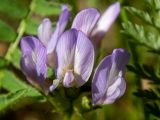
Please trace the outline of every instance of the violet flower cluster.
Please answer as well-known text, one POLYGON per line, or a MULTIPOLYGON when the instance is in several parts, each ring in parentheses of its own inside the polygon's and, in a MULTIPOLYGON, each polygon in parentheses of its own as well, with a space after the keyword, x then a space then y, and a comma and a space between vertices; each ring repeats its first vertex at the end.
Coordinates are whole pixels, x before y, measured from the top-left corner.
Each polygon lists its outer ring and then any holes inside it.
MULTIPOLYGON (((58 21, 54 33, 52 29, 51 21, 47 18, 43 20, 38 29, 38 38, 31 36, 23 37, 20 44, 22 52, 21 64, 22 70, 26 77, 28 81, 35 85, 46 89, 46 85, 47 67, 52 67, 55 71, 56 77, 52 85, 48 86, 49 91, 53 91, 61 82, 64 87, 80 87, 86 83, 89 79, 93 70, 94 60, 95 58, 94 45, 100 41, 108 30, 119 14, 120 10, 120 5, 118 1, 109 7, 102 15, 94 8, 85 9, 79 12, 74 19, 72 25, 70 29, 65 31, 65 28, 69 19, 70 15, 69 9, 64 4, 62 7, 62 12, 58 21)), ((115 49, 111 55, 107 56, 101 61, 97 67, 93 77, 92 84, 92 104, 109 104, 114 102, 118 98, 124 94, 126 87, 126 83, 124 79, 125 67, 129 60, 129 54, 125 49, 119 48, 120 49, 115 49)))

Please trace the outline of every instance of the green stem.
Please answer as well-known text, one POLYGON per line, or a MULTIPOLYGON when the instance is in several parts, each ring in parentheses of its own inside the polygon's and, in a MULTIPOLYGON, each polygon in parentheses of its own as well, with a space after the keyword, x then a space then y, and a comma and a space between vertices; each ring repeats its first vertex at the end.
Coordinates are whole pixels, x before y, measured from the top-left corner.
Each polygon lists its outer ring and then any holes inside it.
POLYGON ((63 92, 64 92, 63 89, 64 88, 60 88, 55 91, 53 92, 55 93, 50 93, 47 95, 46 95, 43 93, 42 93, 50 104, 52 105, 56 112, 60 112, 61 113, 66 117, 68 116, 69 117, 71 112, 72 112, 71 108, 71 104, 69 99, 67 97, 63 92))
POLYGON ((12 57, 11 57, 15 50, 17 48, 21 38, 23 35, 25 31, 28 20, 30 16, 31 15, 35 5, 35 0, 32 0, 30 6, 30 8, 28 14, 27 13, 26 17, 23 17, 25 18, 21 20, 23 21, 21 21, 19 26, 18 29, 18 34, 13 44, 12 42, 11 45, 10 45, 8 50, 5 56, 5 59, 9 61, 11 61, 12 57))

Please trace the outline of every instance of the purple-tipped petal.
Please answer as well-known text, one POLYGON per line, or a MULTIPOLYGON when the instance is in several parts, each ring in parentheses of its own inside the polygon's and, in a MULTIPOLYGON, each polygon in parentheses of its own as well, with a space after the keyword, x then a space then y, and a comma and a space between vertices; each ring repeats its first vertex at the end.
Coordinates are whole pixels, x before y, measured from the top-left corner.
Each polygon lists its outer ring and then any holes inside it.
POLYGON ((42 85, 43 84, 46 77, 47 70, 46 61, 46 49, 44 45, 37 39, 35 37, 30 36, 22 38, 21 43, 20 42, 22 52, 21 65, 23 73, 26 75, 27 79, 28 80, 33 84, 40 85, 38 84, 42 85))
POLYGON ((74 61, 75 50, 76 46, 77 38, 77 31, 73 29, 69 30, 63 33, 59 39, 59 40, 57 44, 56 50, 57 58, 57 71, 58 79, 62 79, 62 75, 64 78, 64 76, 67 71, 67 70, 71 70, 73 69, 74 61))
POLYGON ((38 37, 41 42, 42 42, 46 47, 51 37, 52 31, 52 26, 51 21, 47 18, 45 18, 40 25, 38 29, 38 37))
POLYGON ((109 29, 115 20, 118 16, 120 12, 120 4, 121 3, 117 2, 115 3, 110 6, 106 10, 102 15, 98 21, 96 26, 92 32, 91 37, 92 38, 98 42, 99 41, 103 38, 105 34, 109 29))
POLYGON ((92 83, 92 100, 93 104, 107 104, 112 103, 118 98, 124 94, 126 88, 126 84, 123 77, 124 77, 125 69, 125 65, 128 63, 130 55, 129 54, 126 50, 122 49, 115 49, 112 54, 104 58, 98 66, 94 75, 92 83))
POLYGON ((100 16, 100 14, 97 10, 97 9, 92 8, 88 8, 88 9, 83 10, 78 13, 74 19, 72 26, 72 28, 74 28, 78 30, 80 30, 86 34, 88 36, 89 36, 94 27, 98 20, 100 16))
POLYGON ((70 14, 69 10, 67 6, 62 5, 62 12, 59 18, 59 21, 57 22, 56 29, 52 36, 51 35, 51 39, 47 47, 47 54, 52 53, 55 49, 55 47, 57 43, 57 41, 59 37, 64 31, 70 16, 70 14))
POLYGON ((72 70, 68 70, 65 74, 63 81, 63 86, 66 87, 73 87, 75 84, 73 72, 72 70))
POLYGON ((76 48, 75 52, 74 65, 74 72, 76 76, 75 80, 76 79, 77 80, 76 87, 80 87, 81 86, 86 82, 87 82, 91 74, 93 68, 94 62, 94 48, 91 42, 87 37, 85 34, 80 31, 78 33, 76 48))

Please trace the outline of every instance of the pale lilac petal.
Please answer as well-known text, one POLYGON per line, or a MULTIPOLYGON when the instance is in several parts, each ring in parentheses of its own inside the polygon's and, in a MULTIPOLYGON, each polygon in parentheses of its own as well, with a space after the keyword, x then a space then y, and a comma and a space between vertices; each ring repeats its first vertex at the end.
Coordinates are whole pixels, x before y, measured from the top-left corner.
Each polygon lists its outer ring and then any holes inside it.
POLYGON ((93 68, 94 60, 94 48, 91 42, 87 37, 85 34, 80 31, 78 32, 76 48, 75 52, 74 65, 74 72, 76 76, 76 87, 80 87, 81 86, 88 81, 89 78, 91 74, 93 68))
POLYGON ((122 49, 115 49, 112 54, 112 55, 105 57, 98 66, 96 70, 95 74, 93 78, 92 85, 92 100, 93 104, 108 104, 113 102, 118 98, 124 94, 126 87, 125 82, 123 76, 124 78, 125 69, 125 65, 128 63, 130 55, 129 54, 126 50, 122 49))
POLYGON ((106 92, 107 82, 108 82, 107 79, 107 74, 109 74, 111 67, 111 55, 106 57, 100 62, 100 63, 96 69, 92 82, 92 102, 93 104, 97 104, 100 99, 104 96, 106 92))
POLYGON ((45 18, 40 25, 38 29, 38 35, 39 41, 40 39, 42 43, 43 43, 46 47, 51 37, 52 31, 52 26, 51 21, 47 18, 45 18))
POLYGON ((88 36, 89 36, 94 27, 98 20, 100 16, 100 13, 96 10, 98 9, 91 8, 87 8, 89 9, 85 9, 79 12, 74 19, 72 26, 72 28, 74 28, 78 30, 80 30, 86 34, 88 36))
POLYGON ((63 5, 62 8, 62 12, 59 18, 59 21, 57 23, 56 28, 54 33, 52 34, 51 39, 47 47, 47 54, 52 53, 55 49, 57 42, 57 41, 59 37, 64 31, 70 16, 70 13, 68 7, 67 7, 63 5))
POLYGON ((67 70, 71 70, 73 69, 74 61, 75 50, 76 46, 77 38, 77 31, 73 29, 69 30, 63 33, 59 39, 58 43, 57 44, 56 50, 57 58, 57 73, 58 79, 62 79, 63 76, 65 76, 65 72, 67 72, 67 70))
POLYGON ((69 12, 69 9, 67 5, 66 4, 62 4, 61 9, 63 10, 61 11, 68 10, 69 12))
POLYGON ((109 29, 118 16, 120 12, 120 4, 121 3, 117 2, 115 3, 110 6, 106 10, 102 15, 98 21, 96 26, 92 32, 91 37, 92 38, 98 42, 102 39, 105 34, 109 29))
POLYGON ((89 78, 91 74, 93 68, 94 60, 94 49, 92 44, 85 34, 80 31, 78 31, 74 29, 71 29, 62 34, 59 40, 56 48, 57 60, 57 73, 58 79, 62 79, 63 81, 63 85, 66 87, 70 87, 74 86, 79 87, 83 85, 89 78))
POLYGON ((123 95, 126 89, 126 84, 125 80, 121 77, 118 77, 115 81, 108 89, 105 97, 107 98, 104 98, 104 102, 101 104, 110 104, 114 102, 115 100, 123 95))
POLYGON ((73 87, 75 84, 73 72, 72 70, 68 70, 65 74, 63 81, 63 86, 66 87, 73 87))
POLYGON ((24 73, 29 81, 30 82, 34 84, 43 84, 46 77, 47 70, 46 61, 46 49, 44 45, 37 39, 35 37, 29 36, 27 37, 22 38, 20 45, 21 45, 22 54, 21 65, 23 73, 24 73))

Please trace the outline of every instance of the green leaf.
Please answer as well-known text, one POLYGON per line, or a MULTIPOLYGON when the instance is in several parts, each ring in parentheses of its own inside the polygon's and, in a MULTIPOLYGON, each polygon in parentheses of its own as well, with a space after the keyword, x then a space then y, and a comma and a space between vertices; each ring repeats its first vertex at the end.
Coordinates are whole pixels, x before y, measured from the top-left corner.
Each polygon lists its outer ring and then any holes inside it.
POLYGON ((138 97, 142 97, 144 99, 157 100, 159 100, 160 98, 157 93, 153 90, 141 90, 139 89, 138 91, 133 93, 134 95, 138 97))
POLYGON ((15 39, 16 35, 16 34, 12 28, 4 22, 0 20, 0 32, 1 30, 0 35, 0 40, 3 41, 7 42, 11 42, 15 39))
POLYGON ((16 48, 13 53, 12 55, 11 53, 11 58, 12 58, 10 62, 18 69, 20 69, 20 62, 21 56, 21 52, 19 48, 16 48))
POLYGON ((124 30, 121 32, 135 39, 136 40, 132 41, 138 44, 141 44, 151 49, 158 50, 160 50, 160 36, 150 32, 147 32, 145 31, 143 26, 131 23, 132 22, 125 22, 127 23, 123 23, 122 26, 124 30))
POLYGON ((4 14, 6 18, 6 16, 9 17, 21 19, 27 14, 28 10, 29 2, 20 0, 11 0, 13 1, 9 0, 1 0, 0 3, 0 13, 3 17, 4 14))
POLYGON ((7 63, 7 61, 2 57, 0 57, 0 68, 6 67, 5 66, 7 63))
POLYGON ((17 90, 19 91, 15 91, 6 95, 0 95, 0 112, 3 111, 9 107, 14 104, 23 97, 25 96, 27 90, 17 90))
POLYGON ((60 4, 57 4, 52 1, 40 0, 36 0, 35 5, 35 7, 33 11, 38 14, 43 16, 56 15, 60 14, 61 10, 61 8, 60 4))
POLYGON ((160 8, 160 0, 145 0, 145 2, 147 2, 151 7, 152 5, 152 8, 156 9, 154 10, 159 10, 160 8))
POLYGON ((137 16, 138 17, 146 22, 150 24, 153 24, 152 19, 153 19, 152 16, 148 15, 150 14, 142 10, 136 9, 138 8, 130 7, 125 7, 126 10, 133 15, 137 16))
POLYGON ((37 35, 37 31, 38 27, 40 24, 40 22, 38 20, 31 18, 27 21, 27 24, 25 32, 28 34, 37 35))
POLYGON ((5 70, 0 70, 0 86, 9 91, 14 92, 22 89, 26 89, 28 90, 25 94, 26 96, 31 97, 39 98, 43 98, 43 96, 35 89, 25 83, 16 77, 11 71, 5 70))

